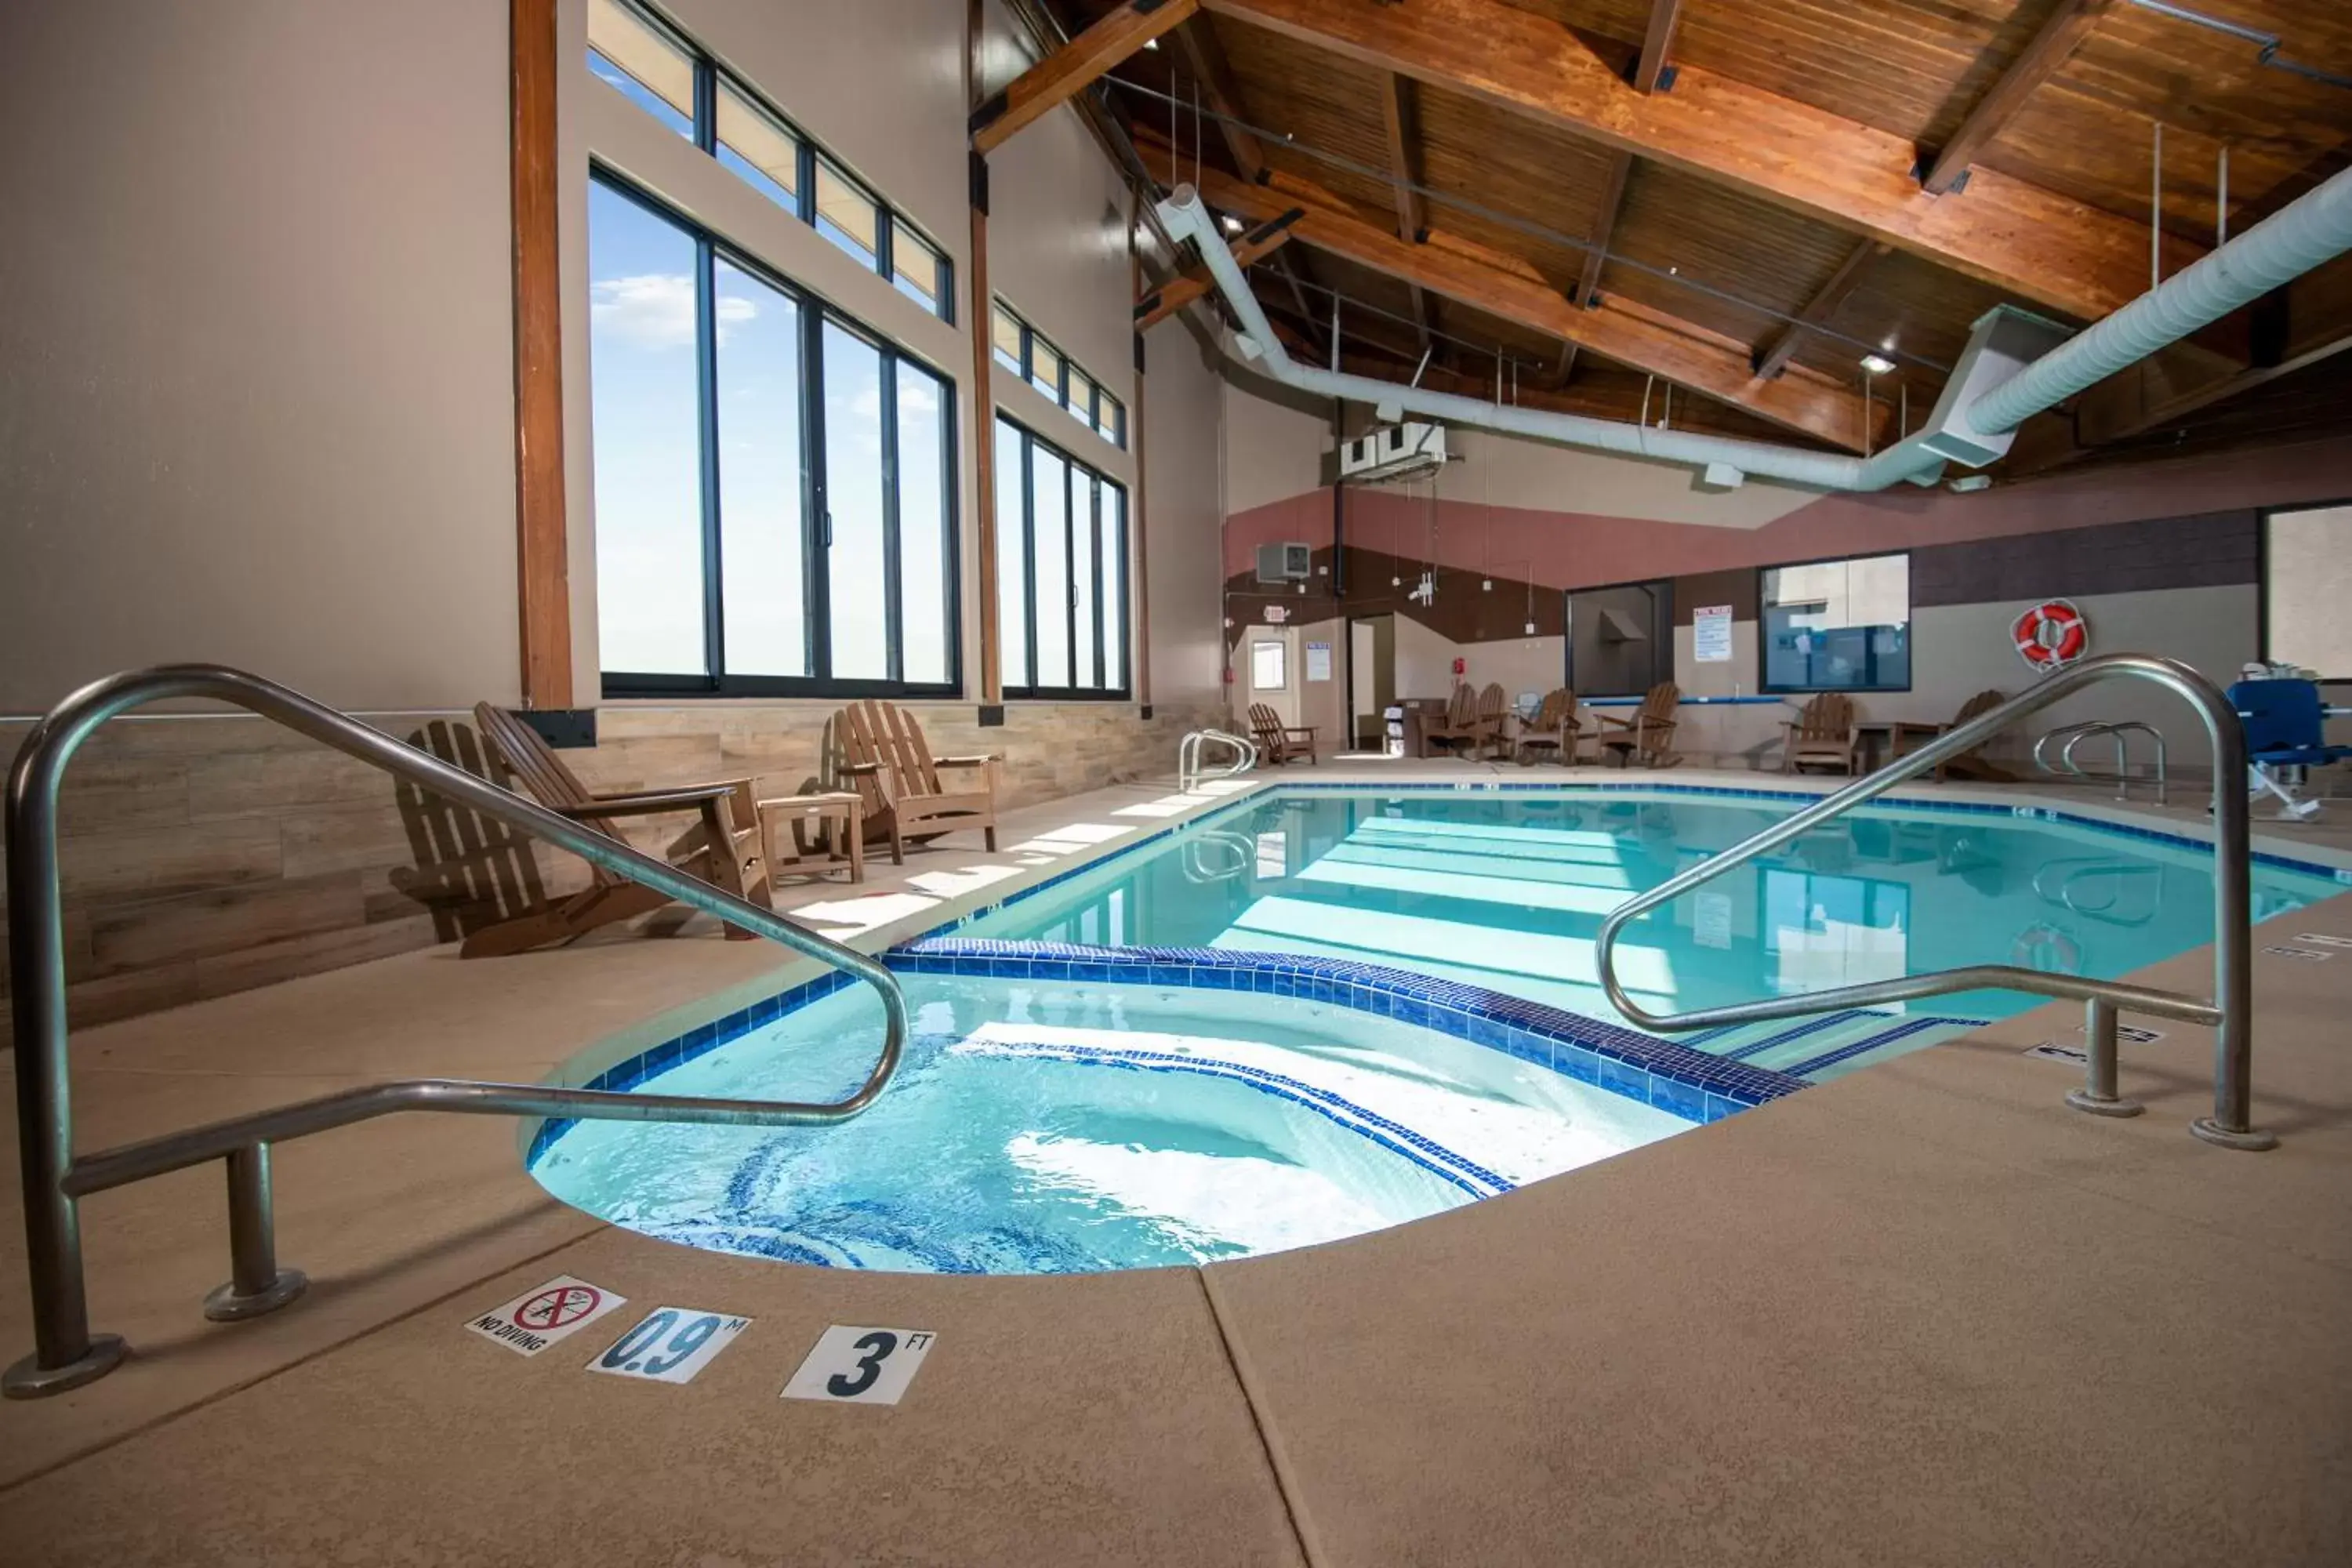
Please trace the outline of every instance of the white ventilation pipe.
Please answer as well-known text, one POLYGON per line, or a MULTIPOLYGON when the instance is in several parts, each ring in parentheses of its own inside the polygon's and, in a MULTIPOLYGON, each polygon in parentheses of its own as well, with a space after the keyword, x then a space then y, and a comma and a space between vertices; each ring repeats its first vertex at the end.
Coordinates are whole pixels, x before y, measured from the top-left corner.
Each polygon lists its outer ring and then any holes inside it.
POLYGON ((1707 483, 1720 486, 1751 474, 1823 489, 1874 492, 1901 481, 1934 484, 1948 459, 1979 468, 2006 453, 2014 429, 2024 420, 2352 247, 2352 171, 2346 171, 2084 332, 2063 341, 2062 329, 2001 307, 1982 317, 1926 427, 1869 458, 1518 407, 1299 363, 1287 354, 1193 187, 1181 184, 1158 205, 1159 216, 1176 237, 1191 236, 1243 330, 1233 348, 1267 377, 1311 394, 1371 405, 1388 420, 1409 412, 1464 426, 1601 450, 1690 464, 1709 470, 1707 483))

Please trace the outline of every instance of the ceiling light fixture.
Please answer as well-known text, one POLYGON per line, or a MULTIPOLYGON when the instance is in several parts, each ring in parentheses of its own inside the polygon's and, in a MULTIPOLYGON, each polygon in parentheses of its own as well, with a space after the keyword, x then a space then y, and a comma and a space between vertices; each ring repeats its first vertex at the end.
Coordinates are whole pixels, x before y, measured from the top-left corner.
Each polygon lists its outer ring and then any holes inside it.
POLYGON ((1148 50, 1156 51, 1160 48, 1159 40, 1155 37, 1145 40, 1143 47, 1148 50))
POLYGON ((1863 356, 1859 362, 1862 368, 1868 374, 1874 376, 1888 374, 1897 368, 1894 361, 1876 353, 1869 353, 1863 356))
POLYGON ((1231 215, 1224 215, 1220 220, 1226 233, 1239 234, 1244 226, 1239 219, 1231 215))

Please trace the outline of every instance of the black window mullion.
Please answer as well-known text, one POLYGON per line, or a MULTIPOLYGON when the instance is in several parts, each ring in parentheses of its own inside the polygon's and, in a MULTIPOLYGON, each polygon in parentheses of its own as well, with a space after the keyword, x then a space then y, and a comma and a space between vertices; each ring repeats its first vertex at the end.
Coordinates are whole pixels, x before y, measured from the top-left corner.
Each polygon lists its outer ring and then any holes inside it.
POLYGON ((1104 504, 1107 484, 1098 475, 1092 485, 1094 547, 1091 552, 1094 579, 1093 600, 1093 637, 1097 686, 1108 689, 1115 685, 1105 643, 1106 616, 1105 595, 1105 554, 1107 547, 1104 504))
POLYGON ((831 678, 829 548, 832 535, 825 423, 823 341, 824 310, 806 300, 801 312, 804 372, 803 404, 808 437, 803 449, 813 476, 811 547, 805 579, 809 586, 809 624, 812 647, 809 667, 812 676, 822 680, 831 678))
MULTIPOLYGON (((1024 428, 1021 430, 1023 519, 1022 523, 1024 539, 1022 598, 1026 660, 1024 686, 1033 690, 1036 688, 1038 671, 1034 488, 1034 438, 1024 428)), ((1026 360, 1027 332, 1024 329, 1024 356, 1026 360)))
POLYGON ((698 51, 694 56, 692 95, 693 110, 693 144, 704 153, 716 155, 716 127, 717 73, 713 61, 698 51))
POLYGON ((887 676, 893 683, 903 680, 904 661, 902 641, 903 619, 900 544, 898 357, 886 349, 879 359, 881 384, 879 402, 880 443, 882 465, 884 604, 887 676))
POLYGON ((707 236, 696 236, 696 278, 698 405, 706 668, 713 683, 723 682, 725 675, 724 643, 723 565, 720 550, 719 486, 719 448, 717 411, 717 352, 714 248, 707 236))
POLYGON ((1109 531, 1115 535, 1118 553, 1117 589, 1121 608, 1121 640, 1115 649, 1107 649, 1107 655, 1115 652, 1118 662, 1116 682, 1107 679, 1106 683, 1123 692, 1130 691, 1129 667, 1130 644, 1137 617, 1136 607, 1130 599, 1129 561, 1128 493, 1122 486, 1118 491, 1121 503, 1118 509, 1117 524, 1109 531))
POLYGON ((800 136, 795 150, 800 221, 814 226, 816 221, 815 193, 817 156, 814 142, 805 136, 800 136))
POLYGON ((895 286, 895 274, 893 258, 895 222, 892 210, 877 200, 874 204, 876 210, 876 265, 877 273, 895 286))
MULTIPOLYGON (((1066 686, 1072 691, 1078 689, 1076 625, 1076 584, 1075 569, 1076 511, 1073 491, 1079 471, 1076 463, 1066 461, 1064 465, 1065 489, 1063 513, 1065 536, 1063 560, 1064 578, 1061 610, 1067 630, 1069 657, 1066 671, 1066 686)), ((1066 382, 1067 363, 1065 358, 1063 364, 1066 382)))

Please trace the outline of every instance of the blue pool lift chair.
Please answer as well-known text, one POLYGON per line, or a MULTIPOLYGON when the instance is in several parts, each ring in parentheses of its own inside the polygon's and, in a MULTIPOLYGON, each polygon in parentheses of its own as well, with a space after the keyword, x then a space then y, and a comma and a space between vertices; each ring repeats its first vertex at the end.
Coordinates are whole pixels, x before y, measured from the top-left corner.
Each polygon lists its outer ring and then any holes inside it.
POLYGON ((2250 767, 2249 794, 2273 794, 2282 802, 2278 816, 2284 820, 2307 820, 2320 812, 2322 802, 2299 795, 2307 783, 2308 770, 2352 758, 2352 746, 2328 744, 2324 738, 2325 719, 2352 713, 2352 709, 2324 705, 2315 681, 2299 679, 2268 678, 2240 680, 2227 693, 2244 727, 2250 767))

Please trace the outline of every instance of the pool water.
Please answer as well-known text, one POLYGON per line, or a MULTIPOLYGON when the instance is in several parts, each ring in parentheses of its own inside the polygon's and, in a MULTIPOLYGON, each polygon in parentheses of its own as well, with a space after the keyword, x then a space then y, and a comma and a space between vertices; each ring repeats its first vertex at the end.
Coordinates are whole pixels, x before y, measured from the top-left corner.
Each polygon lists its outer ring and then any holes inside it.
MULTIPOLYGON (((1218 816, 969 924, 958 935, 1132 946, 1194 946, 1351 959, 1475 984, 1622 1025, 1597 984, 1593 942, 1602 918, 1620 903, 1780 820, 1791 806, 1633 793, 1513 795, 1286 792, 1218 816)), ((1675 1012, 1987 962, 2111 979, 2212 940, 2210 855, 2117 833, 2021 817, 1872 806, 1846 816, 1634 921, 1619 938, 1618 975, 1646 1009, 1675 1012)), ((1970 993, 1872 1010, 1854 1010, 1673 1037, 1696 1048, 1817 1080, 1887 1059, 2039 1003, 2015 993, 1970 993)), ((2339 892, 2331 878, 2256 865, 2253 912, 2263 920, 2339 892)))
MULTIPOLYGON (((1081 987, 908 974, 914 1029, 898 1074, 871 1110, 841 1126, 786 1130, 604 1121, 577 1122, 541 1152, 532 1172, 555 1196, 620 1225, 688 1245, 829 1266, 934 1272, 1062 1272, 1205 1262, 1339 1238, 1435 1213, 1678 1132, 1693 1124, 1495 1049, 1382 1017, 1295 999, 1090 983, 1081 987)), ((879 1003, 863 986, 831 995, 642 1083, 647 1093, 835 1100, 863 1081, 881 1031, 879 1003)))

